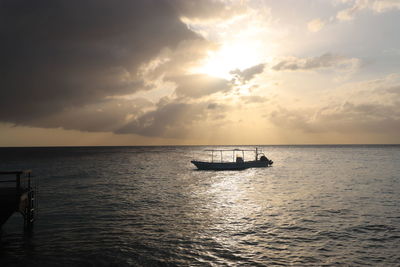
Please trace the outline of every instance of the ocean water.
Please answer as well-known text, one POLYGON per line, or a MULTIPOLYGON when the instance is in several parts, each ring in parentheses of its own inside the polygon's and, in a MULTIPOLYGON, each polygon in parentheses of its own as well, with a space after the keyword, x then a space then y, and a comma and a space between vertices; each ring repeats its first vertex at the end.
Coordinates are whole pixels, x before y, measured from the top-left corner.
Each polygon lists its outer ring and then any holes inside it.
MULTIPOLYGON (((400 146, 378 146, 266 146, 262 149, 274 162, 273 167, 235 171, 196 171, 189 160, 208 156, 203 150, 211 147, 91 147, 69 148, 0 148, 0 171, 9 170, 31 169, 39 187, 39 216, 34 227, 33 235, 29 237, 22 233, 22 215, 16 214, 4 225, 0 241, 0 266, 237 266, 400 266, 400 146)), ((233 156, 226 154, 226 160, 233 156)))

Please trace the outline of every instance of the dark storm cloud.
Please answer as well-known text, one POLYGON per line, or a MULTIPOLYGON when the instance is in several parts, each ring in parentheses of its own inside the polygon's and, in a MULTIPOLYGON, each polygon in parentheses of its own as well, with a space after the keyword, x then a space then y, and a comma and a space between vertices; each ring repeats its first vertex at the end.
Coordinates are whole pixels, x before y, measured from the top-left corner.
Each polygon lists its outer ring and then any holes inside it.
POLYGON ((142 115, 145 108, 153 107, 153 104, 147 100, 143 99, 132 99, 128 100, 116 99, 109 99, 79 107, 66 109, 61 112, 49 114, 48 115, 37 119, 31 123, 31 126, 47 128, 56 128, 60 127, 67 129, 78 130, 92 132, 114 132, 127 123, 131 121, 136 117, 142 115))
POLYGON ((133 133, 145 136, 156 137, 172 137, 176 138, 185 136, 193 124, 205 120, 213 115, 214 111, 212 110, 218 107, 220 116, 224 114, 224 110, 223 106, 217 105, 214 103, 194 103, 190 104, 181 102, 171 102, 167 101, 160 101, 156 110, 150 111, 144 114, 133 121, 120 128, 116 133, 133 133))
MULTIPOLYGON (((72 109, 83 109, 88 105, 95 105, 107 97, 128 94, 145 88, 137 73, 138 67, 152 58, 162 49, 166 47, 175 48, 182 40, 190 40, 199 38, 180 21, 176 3, 172 6, 173 1, 161 0, 118 0, 112 1, 102 0, 63 1, 59 0, 0 0, 0 32, 1 36, 0 49, 0 121, 29 125, 39 124, 50 127, 57 126, 75 128, 85 130, 102 130, 101 124, 91 126, 85 129, 84 125, 73 126, 71 122, 64 124, 62 118, 72 116, 72 109), (66 113, 57 117, 59 122, 49 121, 50 116, 66 111, 66 113)), ((88 116, 96 121, 95 116, 88 116)), ((123 114, 118 114, 121 120, 123 114)))

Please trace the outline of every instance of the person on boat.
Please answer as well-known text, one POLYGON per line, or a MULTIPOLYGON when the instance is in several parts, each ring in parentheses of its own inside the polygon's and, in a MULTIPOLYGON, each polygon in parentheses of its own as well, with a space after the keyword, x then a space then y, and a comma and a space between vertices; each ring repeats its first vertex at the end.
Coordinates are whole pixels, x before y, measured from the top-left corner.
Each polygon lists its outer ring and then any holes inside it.
POLYGON ((236 158, 236 163, 243 163, 244 161, 242 157, 238 156, 236 158))

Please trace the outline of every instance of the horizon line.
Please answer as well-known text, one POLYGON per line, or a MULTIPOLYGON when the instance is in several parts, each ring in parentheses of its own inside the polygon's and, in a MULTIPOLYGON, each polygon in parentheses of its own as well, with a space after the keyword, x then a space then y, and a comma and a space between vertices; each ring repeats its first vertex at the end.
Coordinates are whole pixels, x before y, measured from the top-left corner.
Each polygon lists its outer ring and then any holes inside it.
POLYGON ((236 146, 295 146, 396 146, 400 145, 400 143, 350 143, 344 144, 339 143, 335 144, 246 144, 248 145, 242 144, 234 144, 236 145, 228 144, 222 144, 214 145, 208 144, 184 144, 176 145, 178 144, 156 145, 98 145, 70 145, 38 146, 0 146, 0 149, 5 148, 81 148, 88 147, 86 148, 95 147, 195 147, 210 146, 214 147, 227 146, 231 147, 236 146))

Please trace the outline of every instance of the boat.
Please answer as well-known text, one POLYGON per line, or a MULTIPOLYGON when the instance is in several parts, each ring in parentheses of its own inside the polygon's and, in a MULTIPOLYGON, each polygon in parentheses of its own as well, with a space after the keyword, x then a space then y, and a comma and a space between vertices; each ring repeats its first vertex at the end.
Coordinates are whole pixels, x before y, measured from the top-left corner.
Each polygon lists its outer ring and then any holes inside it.
POLYGON ((202 161, 192 160, 191 163, 195 165, 199 170, 241 170, 250 168, 254 168, 267 167, 272 165, 273 161, 269 159, 256 147, 255 150, 233 149, 228 150, 226 149, 220 149, 218 150, 214 149, 210 150, 204 150, 210 152, 211 152, 211 161, 202 161), (232 152, 233 156, 233 160, 231 162, 227 162, 223 161, 223 152, 232 152), (255 160, 245 161, 244 156, 247 151, 255 152, 255 160), (214 153, 220 152, 220 161, 214 161, 214 153), (242 154, 242 156, 237 156, 238 152, 242 154))

